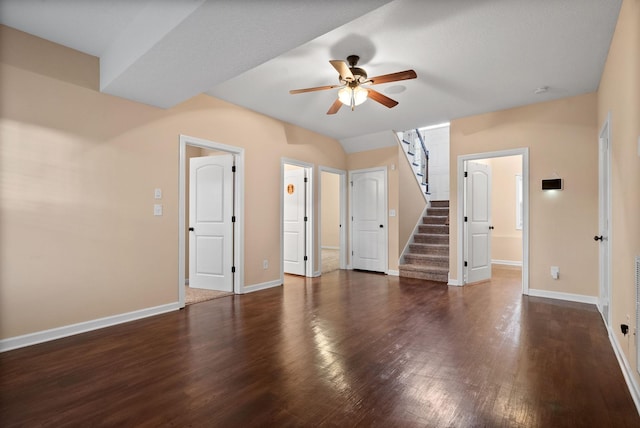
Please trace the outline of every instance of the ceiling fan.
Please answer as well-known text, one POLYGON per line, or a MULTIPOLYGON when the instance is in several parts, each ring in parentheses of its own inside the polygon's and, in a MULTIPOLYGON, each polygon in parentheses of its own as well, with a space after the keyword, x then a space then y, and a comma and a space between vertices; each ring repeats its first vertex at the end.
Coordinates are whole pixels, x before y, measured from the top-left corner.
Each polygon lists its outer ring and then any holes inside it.
POLYGON ((328 115, 336 114, 342 105, 350 106, 353 111, 357 105, 362 104, 368 97, 387 107, 392 108, 396 106, 398 102, 367 86, 417 78, 415 70, 409 70, 368 78, 366 71, 356 66, 360 58, 356 55, 349 55, 346 61, 342 60, 333 60, 329 61, 339 74, 339 85, 331 85, 301 89, 289 90, 290 94, 295 94, 339 88, 338 94, 338 98, 331 106, 327 112, 328 115))

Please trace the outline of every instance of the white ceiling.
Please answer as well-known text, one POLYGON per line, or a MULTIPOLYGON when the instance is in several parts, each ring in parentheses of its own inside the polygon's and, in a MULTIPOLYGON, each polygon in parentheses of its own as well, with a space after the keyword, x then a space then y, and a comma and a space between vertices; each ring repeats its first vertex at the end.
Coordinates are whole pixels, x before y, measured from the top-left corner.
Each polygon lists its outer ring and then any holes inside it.
POLYGON ((420 127, 470 115, 595 91, 598 86, 622 0, 180 0, 0 0, 1 23, 101 58, 101 91, 164 108, 171 107, 202 92, 338 139, 349 152, 386 144, 386 131, 420 127), (401 103, 391 110, 371 100, 351 111, 345 106, 334 116, 325 115, 336 96, 336 90, 289 95, 290 89, 337 84, 337 74, 328 60, 345 58, 350 54, 361 55, 360 65, 372 76, 410 69, 417 71, 418 79, 380 85, 375 88, 401 103), (534 89, 548 85, 548 92, 536 96, 534 89))

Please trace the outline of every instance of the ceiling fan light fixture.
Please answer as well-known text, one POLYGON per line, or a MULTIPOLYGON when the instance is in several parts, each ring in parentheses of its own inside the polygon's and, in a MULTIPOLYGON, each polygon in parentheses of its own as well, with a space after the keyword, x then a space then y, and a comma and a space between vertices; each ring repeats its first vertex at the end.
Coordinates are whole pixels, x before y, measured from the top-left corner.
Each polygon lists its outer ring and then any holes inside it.
POLYGON ((347 86, 338 91, 338 98, 344 105, 352 107, 352 108, 361 104, 367 99, 368 95, 368 91, 360 86, 351 87, 347 86))

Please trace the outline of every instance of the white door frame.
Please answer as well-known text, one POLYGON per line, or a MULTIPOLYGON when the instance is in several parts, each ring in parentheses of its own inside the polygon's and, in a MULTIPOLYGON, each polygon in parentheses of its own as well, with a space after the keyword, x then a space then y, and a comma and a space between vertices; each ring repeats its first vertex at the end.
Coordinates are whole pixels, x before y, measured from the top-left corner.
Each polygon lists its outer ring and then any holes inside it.
MULTIPOLYGON (((382 171, 384 174, 384 230, 385 238, 384 253, 383 257, 384 261, 383 273, 387 274, 389 273, 388 262, 389 257, 388 252, 389 241, 388 212, 388 171, 386 166, 376 167, 354 170, 349 170, 348 173, 349 182, 352 182, 352 174, 382 171)), ((349 215, 352 216, 353 212, 353 190, 352 186, 348 186, 349 190, 348 194, 349 206, 349 215)), ((349 222, 349 249, 353 249, 353 231, 352 222, 349 222)), ((349 269, 353 269, 353 264, 352 257, 349 257, 349 269)))
POLYGON ((186 243, 185 228, 186 222, 185 215, 186 191, 185 187, 186 181, 186 145, 230 153, 235 155, 236 171, 235 175, 234 210, 236 218, 233 241, 234 249, 234 259, 235 271, 233 283, 233 290, 235 294, 242 294, 244 290, 244 148, 222 144, 199 138, 180 134, 179 143, 178 211, 179 243, 179 277, 178 281, 179 303, 180 309, 185 306, 185 249, 186 243))
POLYGON ((465 285, 464 278, 464 237, 463 233, 464 225, 464 208, 465 203, 464 196, 464 162, 482 159, 522 155, 523 202, 523 207, 522 252, 523 257, 522 274, 522 294, 529 295, 529 148, 525 148, 504 150, 492 152, 480 153, 463 155, 459 155, 457 159, 457 243, 457 280, 455 284, 450 281, 450 285, 465 285))
MULTIPOLYGON (((318 210, 317 214, 319 219, 321 218, 321 201, 322 191, 321 184, 322 182, 321 177, 322 171, 339 175, 339 190, 340 212, 339 216, 341 226, 339 234, 339 247, 340 245, 339 261, 340 269, 346 269, 347 265, 346 260, 347 247, 346 246, 346 230, 348 226, 347 215, 347 202, 346 198, 347 192, 347 181, 346 172, 347 171, 324 166, 319 166, 318 192, 320 196, 318 199, 318 210)), ((319 220, 318 237, 322 237, 322 222, 319 220)), ((321 254, 321 239, 318 239, 317 248, 318 254, 321 254)), ((321 264, 320 262, 319 271, 321 275, 321 264)))
POLYGON ((284 241, 283 237, 284 211, 284 182, 285 164, 301 167, 307 170, 307 176, 308 180, 306 188, 306 211, 308 219, 306 223, 306 240, 305 249, 307 257, 305 265, 305 277, 314 277, 314 254, 315 240, 313 223, 315 218, 314 213, 314 195, 313 188, 314 164, 283 157, 281 160, 280 200, 280 280, 284 284, 284 241))
POLYGON ((608 220, 607 230, 608 234, 607 239, 599 242, 599 252, 605 252, 604 256, 599 254, 599 289, 598 308, 602 316, 603 306, 602 298, 604 294, 603 286, 605 281, 608 285, 607 290, 608 294, 607 298, 608 304, 608 316, 603 318, 607 327, 610 328, 611 322, 611 295, 612 275, 611 264, 612 266, 611 251, 612 224, 611 183, 611 138, 610 128, 611 114, 609 111, 599 133, 599 220, 599 229, 598 233, 600 234, 604 228, 603 221, 604 219, 602 214, 605 213, 608 220), (604 159, 602 158, 603 148, 603 138, 606 138, 607 142, 606 149, 607 153, 606 160, 608 165, 603 165, 604 159), (602 257, 606 258, 608 264, 607 279, 603 275, 602 257), (607 199, 604 198, 605 193, 604 189, 605 181, 607 185, 606 193, 607 199), (604 175, 604 166, 606 166, 606 178, 604 175))

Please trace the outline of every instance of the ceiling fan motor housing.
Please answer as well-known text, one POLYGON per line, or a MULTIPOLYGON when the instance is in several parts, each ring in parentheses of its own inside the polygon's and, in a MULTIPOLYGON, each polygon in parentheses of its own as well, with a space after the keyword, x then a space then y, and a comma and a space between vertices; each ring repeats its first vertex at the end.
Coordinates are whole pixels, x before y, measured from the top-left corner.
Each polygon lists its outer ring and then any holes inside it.
POLYGON ((339 76, 339 80, 341 84, 348 85, 351 87, 353 87, 363 83, 367 81, 367 74, 365 70, 356 66, 359 60, 359 56, 355 55, 351 55, 347 57, 347 62, 349 65, 349 69, 354 77, 353 81, 349 76, 347 77, 339 76))
POLYGON ((353 67, 349 69, 352 73, 354 78, 353 80, 349 77, 339 76, 339 80, 341 84, 359 84, 363 83, 367 81, 367 74, 365 70, 361 68, 357 67, 353 67))

